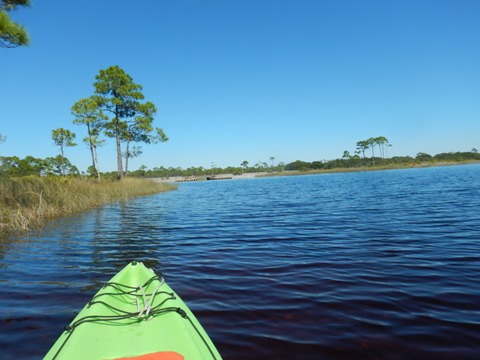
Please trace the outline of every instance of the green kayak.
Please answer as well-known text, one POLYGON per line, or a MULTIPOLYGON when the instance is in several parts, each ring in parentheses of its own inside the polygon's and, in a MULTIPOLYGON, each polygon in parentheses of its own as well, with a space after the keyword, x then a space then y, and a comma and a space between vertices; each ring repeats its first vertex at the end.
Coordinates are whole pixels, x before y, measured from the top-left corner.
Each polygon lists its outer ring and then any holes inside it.
POLYGON ((92 299, 65 330, 47 354, 45 359, 140 359, 145 360, 222 359, 209 337, 193 314, 173 290, 159 276, 139 262, 132 262, 111 279, 92 299))

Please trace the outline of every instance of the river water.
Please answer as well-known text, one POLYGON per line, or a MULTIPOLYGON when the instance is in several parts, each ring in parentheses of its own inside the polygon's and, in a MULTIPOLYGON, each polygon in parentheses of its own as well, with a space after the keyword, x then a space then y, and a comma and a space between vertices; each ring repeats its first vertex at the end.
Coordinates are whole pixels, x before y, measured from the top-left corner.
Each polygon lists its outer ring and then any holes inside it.
POLYGON ((40 359, 73 317, 103 284, 131 260, 140 260, 159 271, 196 314, 225 359, 480 359, 480 165, 448 167, 191 183, 182 184, 176 191, 138 199, 51 222, 43 229, 27 235, 0 239, 0 350, 2 359, 40 359))

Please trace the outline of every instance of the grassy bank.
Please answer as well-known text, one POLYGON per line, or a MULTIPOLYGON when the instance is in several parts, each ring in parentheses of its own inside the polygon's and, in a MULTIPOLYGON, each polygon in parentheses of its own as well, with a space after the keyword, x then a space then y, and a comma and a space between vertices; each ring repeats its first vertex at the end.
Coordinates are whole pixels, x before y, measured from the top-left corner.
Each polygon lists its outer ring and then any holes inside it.
POLYGON ((14 178, 0 177, 0 233, 6 233, 29 230, 41 226, 49 219, 83 211, 102 206, 108 203, 124 200, 139 196, 144 196, 175 189, 175 185, 156 183, 152 181, 140 179, 126 179, 120 182, 116 181, 103 181, 99 182, 72 178, 49 177, 45 178, 35 177, 14 178))

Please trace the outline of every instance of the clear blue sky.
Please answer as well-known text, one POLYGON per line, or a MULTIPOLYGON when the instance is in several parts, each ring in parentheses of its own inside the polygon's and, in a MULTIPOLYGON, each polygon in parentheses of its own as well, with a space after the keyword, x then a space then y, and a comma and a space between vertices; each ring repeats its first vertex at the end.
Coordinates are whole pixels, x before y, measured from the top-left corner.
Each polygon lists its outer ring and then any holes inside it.
MULTIPOLYGON (((89 149, 79 140, 85 136, 85 129, 72 124, 71 107, 76 101, 93 93, 93 82, 98 71, 112 65, 118 65, 142 85, 145 98, 158 106, 156 126, 162 127, 171 140, 165 144, 143 145, 144 155, 132 161, 131 168, 164 166, 169 167, 212 166, 238 166, 246 159, 251 165, 275 157, 275 162, 310 161, 340 158, 345 150, 354 152, 357 141, 377 136, 386 136, 392 145, 388 155, 415 155, 419 152, 435 153, 480 149, 480 1, 473 0, 175 0, 34 0, 33 5, 12 13, 13 18, 27 27, 32 39, 28 48, 0 49, 0 133, 7 136, 7 141, 0 145, 0 155, 48 157, 59 153, 51 139, 51 130, 62 126, 77 133, 79 146, 67 149, 67 157, 83 171, 90 165, 89 149)), ((116 170, 113 142, 111 138, 99 154, 100 170, 116 170)))

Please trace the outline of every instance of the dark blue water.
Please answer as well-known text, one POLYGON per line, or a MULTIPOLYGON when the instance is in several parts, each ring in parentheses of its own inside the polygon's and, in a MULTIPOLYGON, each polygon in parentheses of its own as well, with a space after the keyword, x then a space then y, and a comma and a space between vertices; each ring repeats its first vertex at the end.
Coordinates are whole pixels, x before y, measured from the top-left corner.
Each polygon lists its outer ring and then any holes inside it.
POLYGON ((2 359, 41 358, 59 335, 61 330, 103 284, 130 260, 137 259, 160 271, 196 314, 225 359, 480 359, 480 165, 437 168, 193 183, 184 183, 177 191, 139 199, 52 222, 46 228, 27 236, 3 238, 0 243, 0 346, 2 359))

